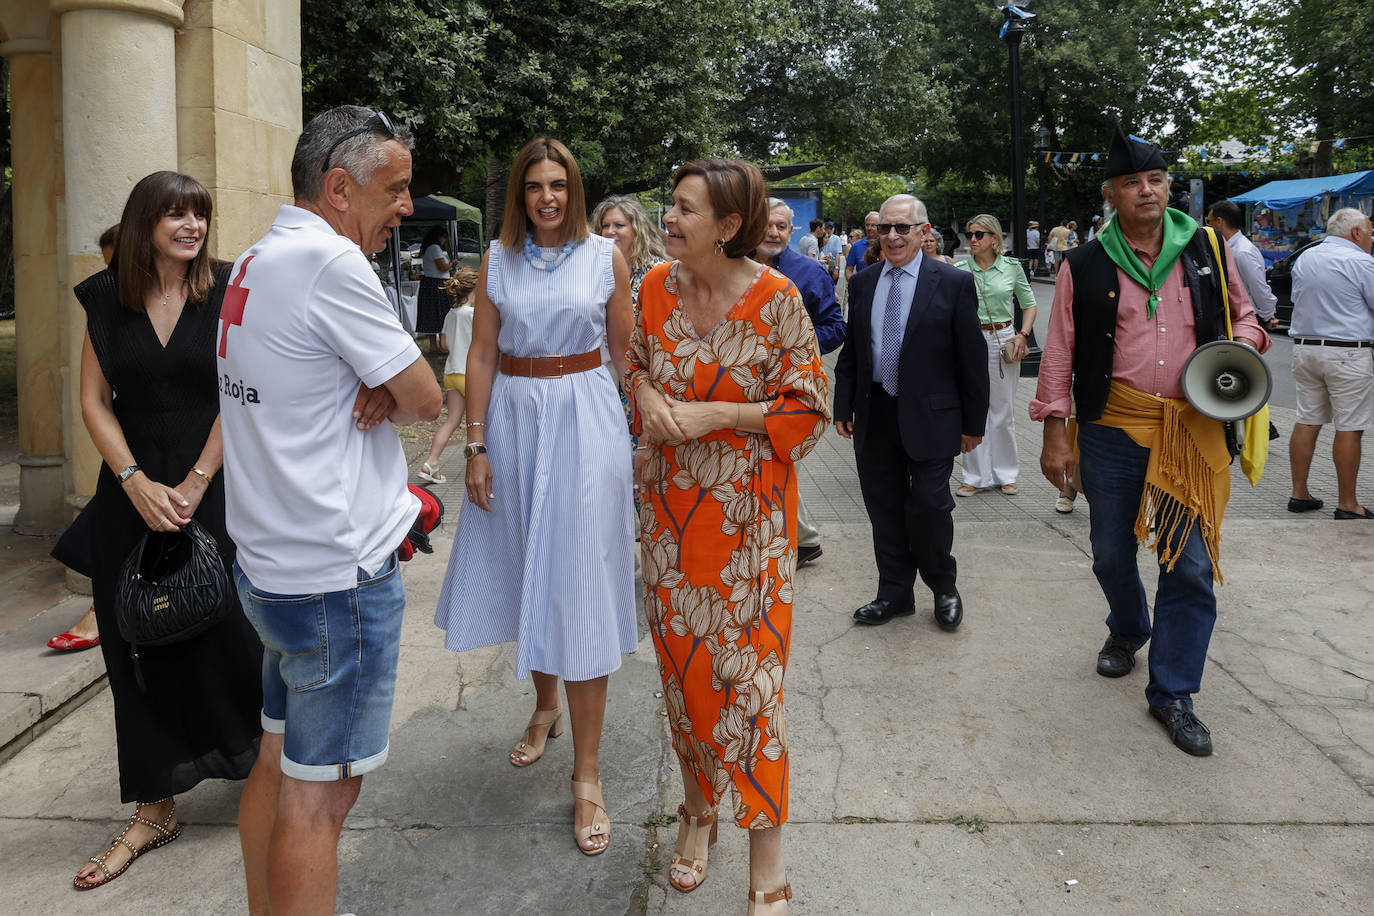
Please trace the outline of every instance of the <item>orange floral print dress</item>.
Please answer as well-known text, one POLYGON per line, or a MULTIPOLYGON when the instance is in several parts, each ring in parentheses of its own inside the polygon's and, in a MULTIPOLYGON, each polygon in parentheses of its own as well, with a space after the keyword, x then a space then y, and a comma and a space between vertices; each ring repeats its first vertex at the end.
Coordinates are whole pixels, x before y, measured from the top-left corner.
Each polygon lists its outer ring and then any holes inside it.
POLYGON ((676 262, 655 267, 641 284, 641 317, 630 338, 631 387, 649 383, 674 399, 766 403, 766 435, 720 430, 679 445, 650 446, 646 454, 641 546, 646 615, 657 652, 675 750, 714 807, 729 791, 737 823, 750 829, 780 826, 788 817, 788 752, 782 688, 789 651, 796 549, 797 484, 794 463, 812 450, 830 422, 829 387, 811 322, 796 289, 784 275, 766 267, 718 326, 699 339, 678 299, 676 262))

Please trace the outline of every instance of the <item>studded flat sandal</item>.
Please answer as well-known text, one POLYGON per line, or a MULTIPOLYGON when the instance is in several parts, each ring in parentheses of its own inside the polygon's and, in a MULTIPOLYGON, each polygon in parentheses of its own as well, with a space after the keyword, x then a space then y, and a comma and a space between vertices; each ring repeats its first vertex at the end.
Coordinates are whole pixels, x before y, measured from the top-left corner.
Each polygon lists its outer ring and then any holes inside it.
POLYGON ((548 710, 536 708, 522 737, 510 754, 510 764, 519 767, 526 767, 531 765, 543 755, 547 739, 559 737, 563 731, 561 706, 548 710))
POLYGON ((749 916, 765 916, 769 914, 785 912, 787 908, 787 903, 792 897, 790 883, 779 890, 767 893, 754 890, 750 890, 748 911, 749 916))
POLYGON ((717 811, 711 810, 700 816, 689 816, 684 805, 680 805, 678 811, 679 831, 672 862, 669 869, 669 882, 678 892, 689 893, 701 886, 707 875, 709 848, 717 842, 717 811), (681 878, 691 876, 694 882, 690 887, 681 885, 674 878, 681 878))
POLYGON ((588 856, 600 855, 608 848, 610 833, 610 821, 604 805, 600 781, 595 784, 571 780, 573 797, 591 803, 595 808, 591 824, 579 825, 575 815, 573 831, 580 852, 588 856), (590 849, 585 846, 586 841, 595 836, 604 836, 607 840, 607 845, 590 849))
MULTIPOLYGON (((158 823, 141 816, 136 809, 125 828, 102 854, 89 860, 97 865, 103 876, 99 881, 91 881, 95 873, 85 878, 78 876, 73 879, 73 885, 76 890, 87 890, 97 888, 114 880, 124 873, 141 855, 166 845, 179 837, 182 831, 181 825, 171 826, 175 816, 175 802, 163 823, 158 823), (127 839, 127 833, 136 823, 142 824, 158 832, 156 837, 136 849, 127 839), (122 845, 130 851, 131 856, 118 870, 111 872, 106 865, 106 861, 116 845, 122 845)), ((149 804, 159 804, 164 800, 149 804)))

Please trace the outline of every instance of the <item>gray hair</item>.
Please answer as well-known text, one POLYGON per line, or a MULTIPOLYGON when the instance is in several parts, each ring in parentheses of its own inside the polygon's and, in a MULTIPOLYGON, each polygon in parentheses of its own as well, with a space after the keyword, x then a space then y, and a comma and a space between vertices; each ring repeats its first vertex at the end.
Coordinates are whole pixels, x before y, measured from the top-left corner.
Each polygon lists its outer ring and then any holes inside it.
POLYGON ((1353 208, 1342 208, 1331 214, 1326 223, 1326 230, 1327 234, 1349 239, 1353 230, 1364 227, 1367 218, 1360 210, 1353 208))
MULTIPOLYGON (((323 193, 325 156, 338 139, 365 125, 375 112, 369 108, 351 105, 343 105, 328 110, 316 116, 306 125, 297 142, 291 165, 291 175, 294 198, 303 201, 316 201, 323 193)), ((397 134, 393 137, 380 128, 365 131, 344 141, 330 155, 330 162, 336 167, 345 169, 358 183, 366 185, 371 181, 375 170, 388 162, 382 144, 391 138, 401 142, 409 149, 413 147, 413 136, 407 128, 396 124, 397 134)))
POLYGON ((897 194, 886 199, 883 203, 881 209, 885 209, 890 205, 908 203, 912 204, 914 208, 914 219, 921 224, 929 223, 927 209, 924 203, 913 195, 907 194, 897 194))
POLYGON ((871 211, 865 215, 865 222, 870 216, 876 219, 881 217, 879 211, 871 211))
POLYGON ((777 208, 786 209, 788 216, 789 225, 793 225, 795 218, 795 214, 791 207, 783 200, 778 198, 771 197, 766 200, 767 209, 770 211, 777 208))

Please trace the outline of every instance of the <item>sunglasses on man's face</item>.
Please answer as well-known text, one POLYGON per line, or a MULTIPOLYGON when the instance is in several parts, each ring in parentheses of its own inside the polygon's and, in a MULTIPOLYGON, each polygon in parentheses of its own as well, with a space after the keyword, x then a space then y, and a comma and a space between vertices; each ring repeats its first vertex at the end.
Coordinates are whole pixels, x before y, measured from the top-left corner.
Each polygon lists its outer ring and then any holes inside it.
POLYGON ((924 224, 888 223, 881 223, 876 226, 879 235, 886 235, 891 232, 895 232, 899 235, 905 236, 910 233, 913 228, 918 228, 924 224))
POLYGON ((971 239, 981 240, 986 237, 990 236, 994 233, 982 230, 971 230, 966 233, 968 238, 971 239))
POLYGON ((383 111, 377 111, 360 127, 342 136, 332 144, 323 160, 321 171, 325 175, 330 169, 330 161, 334 153, 341 144, 361 134, 375 130, 381 130, 390 138, 394 138, 398 135, 393 123, 383 111))

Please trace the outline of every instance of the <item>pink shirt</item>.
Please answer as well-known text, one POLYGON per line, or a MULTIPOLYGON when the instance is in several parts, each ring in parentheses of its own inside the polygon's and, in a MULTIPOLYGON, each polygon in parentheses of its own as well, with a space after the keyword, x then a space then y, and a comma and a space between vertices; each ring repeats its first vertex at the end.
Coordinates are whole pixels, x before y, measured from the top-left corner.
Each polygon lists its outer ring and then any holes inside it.
MULTIPOLYGON (((1195 325, 1191 299, 1181 264, 1176 264, 1159 291, 1159 303, 1153 318, 1146 318, 1149 293, 1117 267, 1120 300, 1114 342, 1113 378, 1141 391, 1160 397, 1182 398, 1181 375, 1183 364, 1196 348, 1195 325)), ((1038 422, 1050 416, 1068 418, 1072 411, 1072 369, 1075 334, 1073 308, 1073 277, 1067 262, 1059 269, 1035 397, 1029 404, 1030 418, 1038 422)), ((1249 342, 1261 353, 1270 348, 1271 340, 1259 324, 1229 248, 1220 245, 1226 264, 1233 335, 1249 342)), ((1154 258, 1133 247, 1134 252, 1148 271, 1154 258)))

